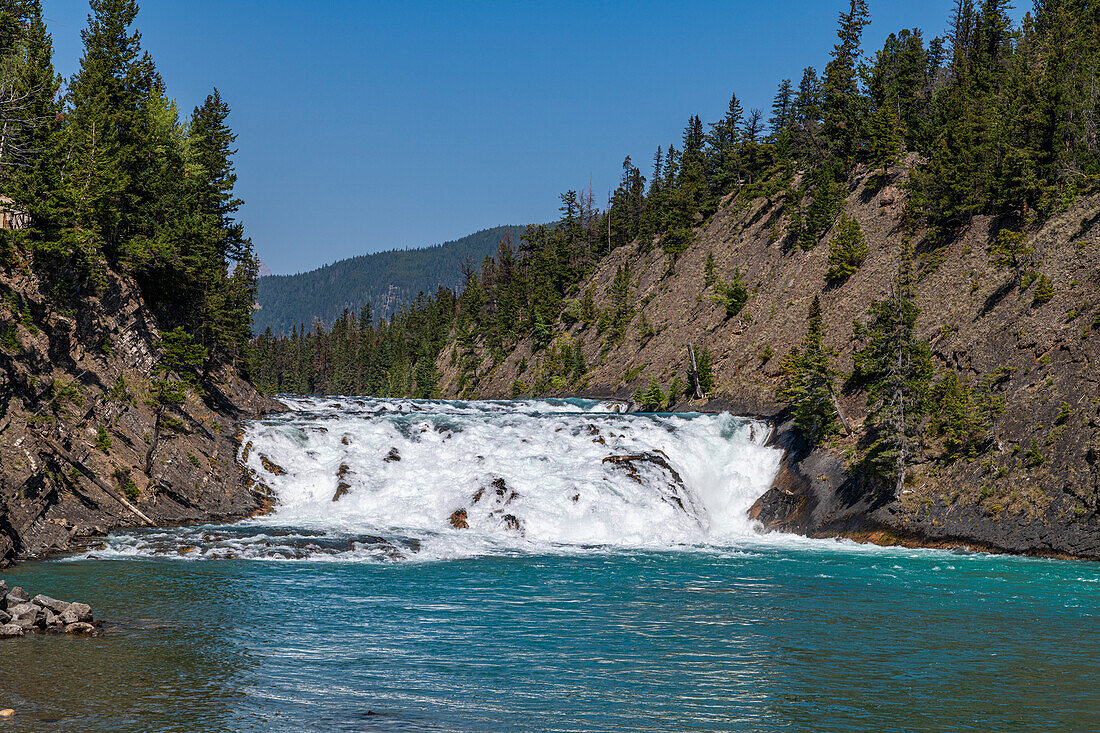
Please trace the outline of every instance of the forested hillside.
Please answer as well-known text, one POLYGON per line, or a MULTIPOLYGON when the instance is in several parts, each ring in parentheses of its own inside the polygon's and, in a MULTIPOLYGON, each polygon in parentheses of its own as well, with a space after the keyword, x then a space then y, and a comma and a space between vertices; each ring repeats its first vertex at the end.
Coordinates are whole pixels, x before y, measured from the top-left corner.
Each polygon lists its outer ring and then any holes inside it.
POLYGON ((707 125, 692 115, 679 140, 657 150, 648 179, 628 157, 607 211, 596 211, 588 197, 565 193, 559 223, 528 229, 516 247, 506 242, 456 296, 445 292, 382 324, 346 320, 338 330, 256 342, 257 375, 267 387, 324 387, 335 378, 374 393, 483 397, 614 392, 633 396, 645 409, 662 409, 700 394, 746 413, 778 415, 789 458, 778 492, 758 509, 762 519, 810 532, 883 533, 893 538, 962 539, 1001 549, 1100 556, 1096 329, 1100 329, 1098 101, 1100 18, 1091 2, 1044 0, 1014 28, 1002 0, 956 0, 945 38, 926 38, 918 28, 891 33, 880 50, 863 50, 862 31, 871 20, 865 1, 852 0, 839 17, 837 41, 823 67, 780 82, 770 113, 743 109, 735 94, 724 117, 707 125), (694 369, 685 349, 697 347, 694 369))
POLYGON ((258 334, 270 329, 274 334, 288 333, 303 326, 310 330, 318 318, 329 328, 347 310, 357 314, 369 305, 374 316, 387 318, 396 311, 411 304, 419 293, 434 294, 439 286, 455 290, 463 284, 463 268, 468 262, 477 268, 486 257, 494 255, 500 240, 508 234, 517 241, 525 228, 517 226, 501 226, 480 231, 456 240, 420 249, 393 250, 342 260, 309 272, 293 275, 262 277, 259 282, 257 301, 260 307, 254 318, 254 330, 258 334))
POLYGON ((0 547, 0 561, 67 546, 72 539, 116 524, 240 515, 262 505, 243 485, 233 455, 234 422, 266 404, 233 368, 248 347, 257 271, 253 248, 236 216, 242 202, 235 196, 234 134, 228 124, 229 108, 216 89, 184 119, 133 25, 139 9, 133 0, 92 0, 79 68, 71 79, 61 80, 52 65, 52 45, 38 0, 0 0, 0 208, 5 216, 0 231, 0 547))

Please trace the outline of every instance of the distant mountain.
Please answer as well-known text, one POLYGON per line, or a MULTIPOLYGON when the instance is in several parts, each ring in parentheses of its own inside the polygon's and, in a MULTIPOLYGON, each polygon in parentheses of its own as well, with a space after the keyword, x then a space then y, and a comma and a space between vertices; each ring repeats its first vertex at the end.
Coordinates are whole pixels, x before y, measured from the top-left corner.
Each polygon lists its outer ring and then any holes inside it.
POLYGON ((431 294, 440 286, 458 288, 462 283, 462 265, 467 259, 478 267, 486 255, 495 253, 500 239, 509 231, 517 245, 525 226, 501 226, 477 232, 457 240, 419 249, 388 251, 342 260, 309 272, 293 275, 269 275, 260 278, 258 284, 258 309, 254 315, 254 332, 259 334, 270 328, 273 333, 290 332, 293 327, 305 324, 308 328, 317 317, 328 326, 347 308, 357 312, 369 302, 376 317, 386 316, 415 299, 420 291, 431 294))

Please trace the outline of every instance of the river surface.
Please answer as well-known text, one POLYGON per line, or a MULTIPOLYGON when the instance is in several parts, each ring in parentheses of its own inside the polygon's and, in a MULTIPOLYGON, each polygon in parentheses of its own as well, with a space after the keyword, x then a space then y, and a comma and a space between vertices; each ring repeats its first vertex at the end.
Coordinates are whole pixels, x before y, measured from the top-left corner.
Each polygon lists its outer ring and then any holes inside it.
POLYGON ((0 727, 9 731, 1100 731, 1100 565, 944 551, 891 549, 756 533, 745 512, 771 482, 781 456, 766 445, 768 426, 725 415, 621 415, 609 404, 574 401, 453 403, 334 399, 292 399, 293 412, 253 424, 242 457, 280 500, 273 514, 233 525, 119 532, 79 556, 21 565, 3 573, 9 584, 92 604, 108 631, 102 638, 30 637, 0 645, 0 706, 17 710, 0 727))

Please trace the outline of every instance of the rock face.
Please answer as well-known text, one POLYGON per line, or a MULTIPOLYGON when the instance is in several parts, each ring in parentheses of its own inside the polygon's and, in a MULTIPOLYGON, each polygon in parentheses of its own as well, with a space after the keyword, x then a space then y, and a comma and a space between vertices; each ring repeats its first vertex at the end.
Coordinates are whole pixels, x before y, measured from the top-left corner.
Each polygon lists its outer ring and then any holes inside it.
MULTIPOLYGON (((765 525, 813 534, 842 534, 885 541, 968 544, 1028 553, 1100 557, 1100 194, 1090 193, 1039 223, 979 216, 945 242, 909 229, 904 220, 911 158, 901 163, 884 188, 872 184, 872 171, 858 171, 849 182, 842 213, 858 221, 869 250, 862 267, 843 285, 826 286, 831 230, 808 252, 790 243, 793 208, 780 195, 752 200, 726 198, 712 217, 696 228, 694 240, 673 264, 658 246, 628 245, 614 249, 576 290, 592 294, 599 313, 613 306, 610 295, 617 269, 629 265, 634 287, 630 300, 637 313, 625 339, 611 344, 594 323, 557 324, 554 336, 580 347, 589 370, 582 382, 542 396, 585 396, 626 398, 653 378, 666 388, 675 376, 686 379, 688 343, 708 350, 713 357, 716 391, 710 402, 680 402, 677 408, 720 410, 784 423, 783 406, 776 403, 775 390, 783 358, 805 336, 809 304, 819 296, 824 322, 824 345, 835 354, 833 365, 841 375, 853 371, 853 354, 862 344, 855 322, 866 325, 869 304, 890 294, 904 240, 915 245, 917 336, 929 344, 940 373, 950 369, 971 386, 993 377, 1006 411, 996 420, 992 443, 977 454, 946 460, 942 440, 928 433, 918 438, 921 453, 902 495, 881 495, 844 470, 865 448, 866 393, 837 379, 838 400, 851 429, 827 448, 789 454, 780 483, 754 510, 765 525), (1025 278, 991 264, 988 251, 1002 227, 1023 231, 1031 254, 1025 278), (706 280, 708 255, 723 281, 739 270, 751 293, 743 312, 729 319, 706 280), (1031 272, 1053 283, 1051 299, 1037 298, 1031 272), (637 336, 643 313, 654 336, 637 336)), ((444 397, 509 398, 513 383, 554 383, 558 376, 537 373, 543 361, 532 339, 524 339, 499 363, 487 350, 473 381, 451 346, 437 360, 444 397)))
MULTIPOLYGON (((95 625, 91 607, 86 604, 65 602, 42 594, 36 595, 28 600, 29 594, 19 588, 14 588, 5 596, 0 613, 0 638, 14 638, 29 633, 69 633, 91 635, 99 633, 95 625)), ((0 589, 6 589, 6 584, 0 580, 0 589)))
POLYGON ((105 291, 99 296, 85 294, 59 305, 48 284, 24 270, 0 273, 0 331, 6 334, 0 345, 0 532, 0 564, 70 549, 82 539, 117 527, 144 523, 118 499, 125 498, 156 524, 228 519, 249 515, 268 506, 270 499, 245 483, 236 461, 240 421, 282 408, 258 394, 229 366, 214 366, 202 400, 192 392, 171 416, 179 427, 165 432, 155 448, 150 472, 145 472, 155 416, 146 402, 155 363, 158 326, 132 281, 109 271, 105 291))

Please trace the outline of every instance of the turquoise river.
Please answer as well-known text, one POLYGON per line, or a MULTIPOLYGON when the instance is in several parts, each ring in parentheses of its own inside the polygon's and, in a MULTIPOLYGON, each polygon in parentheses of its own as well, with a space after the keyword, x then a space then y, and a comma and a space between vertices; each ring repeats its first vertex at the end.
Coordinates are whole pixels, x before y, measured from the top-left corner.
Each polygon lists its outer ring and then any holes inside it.
POLYGON ((274 513, 232 525, 118 532, 76 556, 22 564, 0 575, 11 585, 92 604, 106 631, 100 638, 28 637, 0 644, 0 706, 16 713, 0 721, 1 731, 1100 731, 1100 565, 954 551, 890 549, 756 532, 745 512, 773 478, 780 456, 767 446, 768 426, 725 415, 623 415, 610 404, 580 401, 463 403, 287 398, 292 411, 251 426, 241 457, 280 499, 274 513))

